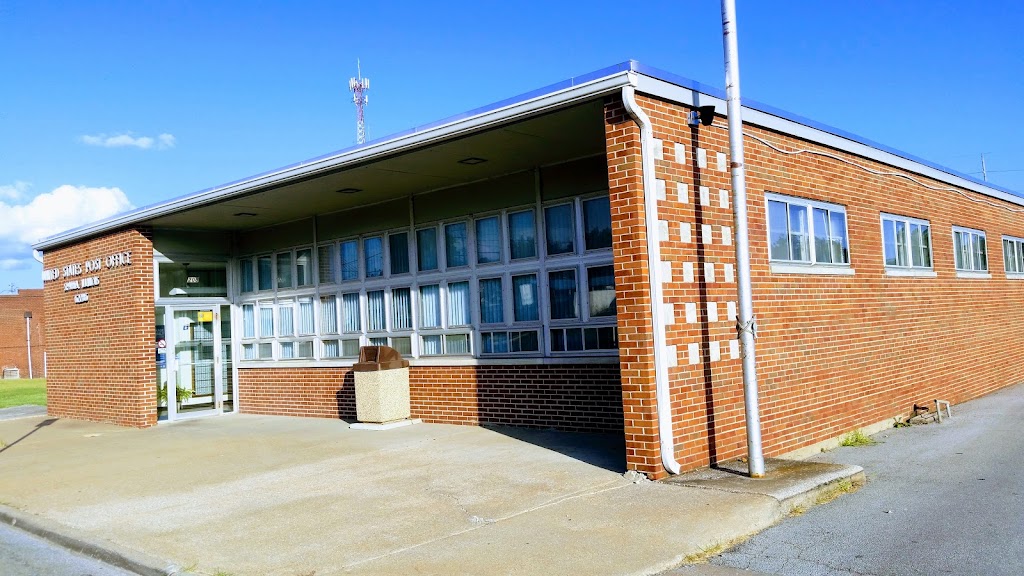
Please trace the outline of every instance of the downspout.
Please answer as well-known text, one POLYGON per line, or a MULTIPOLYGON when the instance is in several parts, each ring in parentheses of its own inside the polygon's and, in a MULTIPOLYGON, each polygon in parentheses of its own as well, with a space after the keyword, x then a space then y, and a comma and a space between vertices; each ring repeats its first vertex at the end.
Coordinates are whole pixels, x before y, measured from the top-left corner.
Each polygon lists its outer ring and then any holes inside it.
POLYGON ((626 110, 638 125, 641 132, 641 154, 648 264, 651 306, 651 322, 653 331, 656 396, 660 450, 664 467, 671 474, 678 474, 682 468, 675 458, 675 449, 668 375, 668 360, 666 356, 666 337, 663 304, 662 270, 658 229, 657 204, 653 147, 653 135, 650 119, 635 101, 635 90, 633 86, 623 86, 622 91, 622 100, 626 110))

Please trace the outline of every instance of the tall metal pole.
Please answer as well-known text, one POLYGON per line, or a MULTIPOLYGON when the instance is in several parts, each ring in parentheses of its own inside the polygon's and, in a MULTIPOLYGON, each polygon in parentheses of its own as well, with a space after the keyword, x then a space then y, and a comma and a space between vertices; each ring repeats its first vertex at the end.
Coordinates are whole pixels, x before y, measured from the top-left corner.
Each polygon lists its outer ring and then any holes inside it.
POLYGON ((32 311, 26 311, 24 314, 26 326, 26 338, 28 362, 29 379, 33 378, 32 354, 31 351, 31 329, 30 325, 32 316, 32 311))
POLYGON ((728 121, 735 224, 735 239, 738 287, 739 313, 737 330, 742 349, 742 359, 749 475, 754 478, 763 477, 765 472, 762 445, 756 370, 754 333, 756 329, 753 315, 745 173, 742 127, 735 0, 722 0, 723 37, 725 58, 728 121))
POLYGON ((987 169, 986 165, 985 156, 983 152, 981 155, 981 164, 982 170, 983 180, 987 182, 987 169))

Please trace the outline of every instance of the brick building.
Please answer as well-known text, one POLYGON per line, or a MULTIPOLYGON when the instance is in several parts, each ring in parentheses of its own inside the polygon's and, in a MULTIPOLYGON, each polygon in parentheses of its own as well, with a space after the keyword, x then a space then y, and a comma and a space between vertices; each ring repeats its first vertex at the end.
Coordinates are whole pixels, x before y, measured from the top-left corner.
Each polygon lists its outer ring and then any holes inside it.
POLYGON ((0 295, 0 370, 8 368, 17 368, 21 378, 36 377, 43 377, 45 368, 46 348, 44 294, 42 289, 21 289, 15 294, 0 295), (27 335, 31 338, 31 357, 32 370, 29 369, 29 342, 27 335), (32 315, 26 327, 26 312, 32 315))
MULTIPOLYGON (((733 214, 723 93, 672 74, 627 62, 414 130, 142 209, 46 239, 35 247, 45 252, 44 284, 50 341, 73 342, 50 352, 50 414, 143 426, 188 417, 236 412, 354 418, 351 366, 361 344, 389 344, 410 358, 413 414, 430 422, 513 425, 624 433, 627 467, 661 478, 670 462, 688 469, 743 455, 745 448, 741 371, 737 341, 733 214), (691 121, 691 111, 709 105, 718 114, 710 127, 691 121), (659 386, 670 402, 657 403, 659 386)), ((765 453, 774 456, 809 448, 859 427, 877 425, 937 398, 959 402, 1023 380, 1024 370, 1003 353, 1024 344, 1024 321, 1005 311, 1024 298, 1024 197, 842 131, 748 101, 744 113, 754 302, 765 453)))

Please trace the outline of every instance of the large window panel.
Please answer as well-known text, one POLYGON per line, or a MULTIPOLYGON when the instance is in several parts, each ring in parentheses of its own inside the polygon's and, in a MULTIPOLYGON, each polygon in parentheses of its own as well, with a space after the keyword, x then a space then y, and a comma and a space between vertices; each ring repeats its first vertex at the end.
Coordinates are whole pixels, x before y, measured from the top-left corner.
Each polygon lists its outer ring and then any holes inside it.
POLYGON ((612 244, 610 201, 608 197, 602 197, 583 202, 584 229, 584 237, 587 250, 610 248, 612 244))
POLYGON ((539 312, 537 278, 536 274, 529 274, 525 275, 512 276, 514 319, 517 322, 527 322, 539 320, 539 312))
POLYGON ((391 329, 400 331, 412 329, 412 317, 411 294, 410 288, 396 288, 391 290, 392 300, 392 324, 391 329))
POLYGON ((260 291, 271 290, 273 289, 273 271, 272 256, 260 256, 257 261, 258 288, 260 291))
POLYGON ((481 279, 479 283, 480 311, 481 323, 485 324, 498 323, 504 323, 502 283, 502 278, 491 278, 489 279, 481 279))
POLYGON ((279 304, 279 321, 278 332, 280 336, 295 336, 294 308, 291 302, 279 304))
POLYGON ((383 275, 383 240, 379 237, 372 237, 363 239, 363 247, 365 263, 365 274, 367 278, 379 277, 383 275))
POLYGON ((445 225, 446 262, 448 268, 468 266, 468 242, 467 227, 464 222, 445 225))
POLYGON ((336 334, 338 331, 338 318, 337 297, 334 295, 325 295, 320 297, 320 317, 321 333, 326 334, 336 334))
POLYGON ((409 272, 409 246, 408 233, 393 233, 388 236, 389 241, 390 271, 392 275, 405 274, 409 272))
POLYGON ((292 271, 292 256, 291 252, 284 252, 276 254, 277 289, 291 289, 294 285, 292 271))
POLYGON ((323 245, 318 247, 318 280, 320 284, 332 284, 337 282, 337 265, 335 261, 335 248, 333 244, 330 245, 323 245))
POLYGON ((313 263, 311 249, 301 249, 296 251, 296 285, 299 287, 309 286, 313 284, 313 275, 312 271, 313 263))
POLYGON ((575 230, 572 204, 563 204, 545 208, 545 230, 547 255, 569 254, 575 251, 575 230))
POLYGON ((270 338, 274 337, 274 311, 272 306, 268 305, 261 305, 259 309, 260 317, 260 327, 259 336, 262 338, 270 338))
POLYGON ((514 260, 532 258, 536 258, 537 254, 536 243, 536 226, 533 209, 509 214, 508 219, 510 251, 510 257, 514 260))
POLYGON ((483 264, 496 263, 501 261, 501 240, 500 225, 498 217, 489 217, 476 220, 477 264, 483 264))
POLYGON ((985 233, 979 230, 955 227, 953 232, 954 236, 955 264, 958 271, 984 273, 988 271, 988 260, 985 233))
POLYGON ((386 330, 385 302, 385 292, 382 290, 367 292, 367 330, 373 332, 383 331, 386 330))
POLYGON ((358 280, 359 276, 359 264, 358 243, 354 240, 340 242, 341 274, 341 280, 346 281, 358 280))
POLYGON ((420 296, 420 328, 441 328, 440 286, 435 284, 433 285, 424 285, 419 288, 420 296))
POLYGON ((243 338, 255 338, 255 308, 254 304, 245 304, 242 306, 243 316, 243 338))
POLYGON ((470 309, 470 287, 469 282, 454 282, 448 284, 448 320, 449 326, 465 326, 471 324, 470 309))
POLYGON ((892 269, 914 269, 931 270, 932 263, 931 256, 930 227, 927 221, 882 213, 882 225, 883 257, 885 266, 892 274, 892 269))
POLYGON ((438 269, 437 246, 437 228, 425 228, 417 231, 417 247, 418 271, 433 271, 438 269))
POLYGON ((810 265, 818 264, 847 266, 849 262, 849 248, 845 209, 840 206, 809 200, 770 194, 767 198, 770 261, 810 265))
POLYGON ((302 297, 298 299, 298 334, 301 336, 308 336, 315 335, 315 317, 314 306, 312 297, 302 297))
POLYGON ((551 271, 548 276, 549 282, 551 320, 575 319, 579 318, 578 290, 575 270, 551 271))
POLYGON ((254 284, 253 263, 252 259, 247 258, 239 260, 240 291, 244 293, 253 292, 254 290, 254 284))
POLYGON ((344 332, 349 333, 360 332, 362 328, 360 306, 360 298, 358 293, 347 293, 342 295, 343 329, 344 332))
POLYGON ((615 316, 616 312, 616 299, 613 266, 612 265, 592 267, 587 268, 589 301, 589 309, 591 317, 615 316))

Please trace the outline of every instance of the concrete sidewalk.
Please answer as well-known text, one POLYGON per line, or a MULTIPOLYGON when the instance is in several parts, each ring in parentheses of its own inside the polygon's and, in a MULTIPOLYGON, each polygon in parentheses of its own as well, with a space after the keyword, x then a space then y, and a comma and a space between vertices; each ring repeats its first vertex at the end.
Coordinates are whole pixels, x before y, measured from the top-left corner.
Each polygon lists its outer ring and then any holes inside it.
POLYGON ((344 421, 235 415, 134 430, 86 422, 29 418, 0 422, 0 499, 10 512, 58 526, 116 550, 134 551, 203 573, 300 575, 421 573, 426 574, 650 574, 678 565, 685 556, 763 529, 786 512, 778 499, 763 494, 730 492, 644 481, 633 483, 621 475, 622 437, 424 424, 382 432, 348 430, 344 421))

